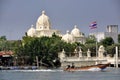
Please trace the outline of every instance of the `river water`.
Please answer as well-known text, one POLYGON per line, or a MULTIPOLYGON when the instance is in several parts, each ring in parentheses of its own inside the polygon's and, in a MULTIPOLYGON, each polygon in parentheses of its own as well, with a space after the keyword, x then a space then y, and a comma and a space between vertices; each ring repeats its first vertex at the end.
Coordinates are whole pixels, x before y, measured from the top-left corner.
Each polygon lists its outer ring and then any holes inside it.
POLYGON ((45 70, 1 70, 0 73, 0 80, 120 80, 120 68, 107 68, 107 70, 105 71, 83 71, 71 72, 67 72, 60 70, 49 70, 51 69, 45 70))

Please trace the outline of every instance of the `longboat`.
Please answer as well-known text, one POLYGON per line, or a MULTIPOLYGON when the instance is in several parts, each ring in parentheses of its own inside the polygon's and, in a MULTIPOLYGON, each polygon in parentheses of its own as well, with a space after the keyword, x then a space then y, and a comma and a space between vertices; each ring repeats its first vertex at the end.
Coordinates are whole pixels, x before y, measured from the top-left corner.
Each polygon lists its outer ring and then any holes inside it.
POLYGON ((88 66, 78 67, 70 67, 70 66, 64 69, 64 71, 102 71, 106 69, 110 64, 111 63, 108 63, 104 64, 100 64, 88 66))

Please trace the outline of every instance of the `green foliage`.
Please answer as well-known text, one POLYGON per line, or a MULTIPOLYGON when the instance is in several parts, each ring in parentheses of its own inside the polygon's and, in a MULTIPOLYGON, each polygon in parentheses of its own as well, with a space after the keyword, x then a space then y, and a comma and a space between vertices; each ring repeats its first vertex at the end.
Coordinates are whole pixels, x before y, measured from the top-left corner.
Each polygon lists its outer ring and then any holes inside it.
POLYGON ((2 36, 1 35, 0 40, 7 40, 6 36, 2 36))
MULTIPOLYGON (((89 48, 91 52, 91 56, 96 56, 96 43, 92 44, 85 44, 85 48, 87 48, 83 51, 87 51, 89 48)), ((98 46, 98 45, 97 44, 97 46, 98 46)))
POLYGON ((120 34, 118 34, 118 41, 120 44, 120 34))
POLYGON ((103 46, 107 47, 105 46, 109 46, 113 44, 114 44, 114 40, 110 37, 106 37, 105 39, 101 40, 100 44, 101 43, 103 46))
POLYGON ((96 39, 94 35, 89 35, 87 39, 86 37, 86 42, 84 46, 85 46, 85 50, 83 51, 87 51, 89 48, 91 52, 91 56, 96 56, 96 39))
POLYGON ((72 43, 74 44, 68 43, 64 43, 63 45, 64 47, 63 48, 65 51, 67 56, 72 55, 73 55, 73 53, 76 47, 76 44, 72 43))
POLYGON ((12 41, 8 41, 6 38, 6 36, 1 36, 0 39, 0 51, 7 51, 13 49, 12 44, 14 43, 12 41))
POLYGON ((87 39, 86 37, 86 43, 84 44, 92 44, 96 43, 96 39, 95 36, 91 35, 90 36, 89 35, 87 39))
POLYGON ((117 45, 111 45, 106 47, 107 54, 109 54, 112 58, 114 56, 115 52, 115 46, 117 45))
MULTIPOLYGON (((70 44, 72 43, 67 43, 61 40, 61 37, 58 36, 54 33, 52 36, 52 37, 35 37, 24 36, 23 39, 24 40, 8 41, 5 36, 0 37, 0 48, 1 52, 3 50, 11 50, 15 52, 14 56, 17 56, 19 61, 19 65, 35 65, 36 63, 36 56, 38 56, 39 62, 39 63, 41 66, 52 67, 58 67, 60 66, 60 62, 58 57, 58 53, 62 51, 62 49, 64 49, 66 53, 66 55, 74 55, 74 53, 73 53, 75 49, 79 50, 79 48, 81 48, 83 52, 83 55, 86 55, 87 50, 90 49, 92 56, 96 56, 96 40, 94 36, 89 36, 87 39, 85 44, 80 44, 82 43, 77 42, 70 44)), ((112 38, 111 37, 107 37, 109 38, 106 38, 99 43, 98 42, 98 47, 99 45, 103 45, 105 48, 106 46, 107 54, 111 54, 109 55, 113 56, 115 52, 115 48, 116 44, 114 44, 114 42, 112 38)), ((120 46, 120 45, 116 45, 118 46, 120 46)))
POLYGON ((17 56, 20 57, 24 57, 25 59, 25 56, 29 56, 30 61, 29 64, 37 63, 35 61, 36 56, 38 56, 40 64, 40 65, 49 67, 60 66, 60 64, 58 56, 58 52, 61 52, 63 48, 64 49, 65 49, 66 52, 71 51, 69 52, 74 51, 74 49, 76 45, 74 44, 67 43, 62 41, 61 38, 62 37, 56 36, 54 33, 52 37, 39 37, 41 38, 34 37, 30 37, 26 36, 28 37, 23 37, 23 41, 22 42, 23 46, 20 46, 19 49, 16 49, 17 56))

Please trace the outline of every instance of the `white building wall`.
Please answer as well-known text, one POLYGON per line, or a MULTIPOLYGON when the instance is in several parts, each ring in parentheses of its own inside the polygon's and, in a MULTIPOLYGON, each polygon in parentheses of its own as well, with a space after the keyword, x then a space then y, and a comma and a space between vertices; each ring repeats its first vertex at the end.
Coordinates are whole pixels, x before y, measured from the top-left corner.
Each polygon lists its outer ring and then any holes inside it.
POLYGON ((99 42, 103 39, 105 39, 105 33, 103 32, 94 32, 96 33, 91 33, 88 35, 94 35, 98 42, 99 42))
POLYGON ((107 37, 111 37, 114 41, 114 43, 118 43, 118 25, 108 25, 107 28, 107 32, 100 32, 90 33, 90 35, 94 35, 96 37, 98 42, 102 41, 101 40, 106 38, 107 37))
POLYGON ((102 41, 100 40, 107 38, 105 37, 110 37, 115 41, 113 42, 118 43, 118 34, 117 33, 109 32, 97 32, 95 33, 90 33, 90 35, 94 35, 97 39, 98 42, 102 41))
POLYGON ((105 39, 105 33, 103 32, 98 32, 96 36, 94 37, 96 37, 98 42, 99 42, 103 39, 105 39))
POLYGON ((111 32, 118 33, 118 25, 108 25, 107 28, 107 32, 111 32))

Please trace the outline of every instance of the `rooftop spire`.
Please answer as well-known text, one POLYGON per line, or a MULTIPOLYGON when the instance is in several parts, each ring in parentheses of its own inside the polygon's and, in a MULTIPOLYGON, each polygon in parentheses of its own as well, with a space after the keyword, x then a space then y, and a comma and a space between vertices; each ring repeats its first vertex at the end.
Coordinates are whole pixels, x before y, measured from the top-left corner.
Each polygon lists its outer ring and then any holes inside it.
POLYGON ((42 14, 45 14, 45 11, 43 9, 42 14))

